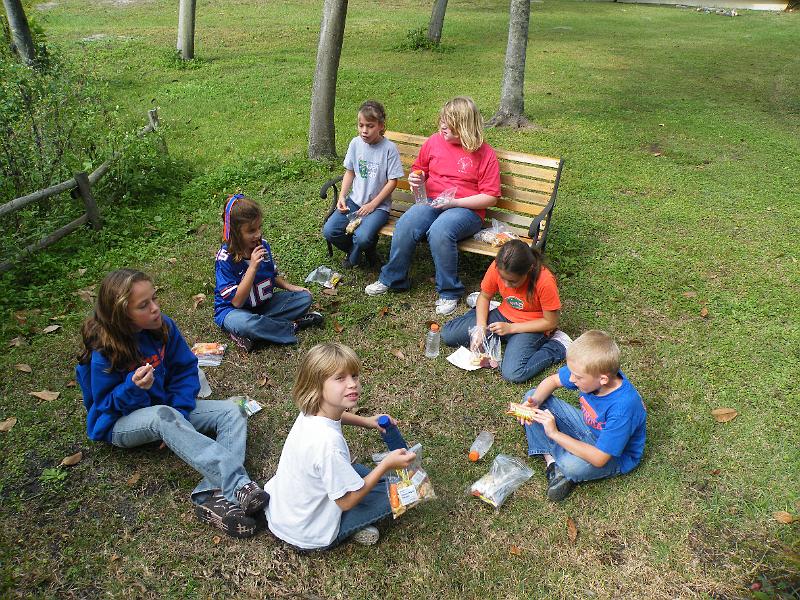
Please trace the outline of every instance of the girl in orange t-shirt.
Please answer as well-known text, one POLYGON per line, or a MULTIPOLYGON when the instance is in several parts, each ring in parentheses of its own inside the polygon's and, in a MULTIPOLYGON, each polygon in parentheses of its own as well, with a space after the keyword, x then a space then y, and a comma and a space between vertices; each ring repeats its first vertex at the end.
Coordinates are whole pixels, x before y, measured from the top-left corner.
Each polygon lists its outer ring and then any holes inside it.
POLYGON ((475 309, 445 324, 442 330, 442 340, 449 346, 475 346, 487 330, 499 336, 506 344, 501 365, 501 372, 504 378, 513 382, 525 382, 548 367, 564 360, 567 348, 572 341, 567 334, 557 329, 561 304, 554 275, 543 263, 541 252, 528 246, 520 240, 512 240, 503 246, 484 276, 475 309), (489 311, 490 301, 498 292, 502 299, 498 308, 489 311), (480 328, 471 338, 469 330, 476 325, 480 328))

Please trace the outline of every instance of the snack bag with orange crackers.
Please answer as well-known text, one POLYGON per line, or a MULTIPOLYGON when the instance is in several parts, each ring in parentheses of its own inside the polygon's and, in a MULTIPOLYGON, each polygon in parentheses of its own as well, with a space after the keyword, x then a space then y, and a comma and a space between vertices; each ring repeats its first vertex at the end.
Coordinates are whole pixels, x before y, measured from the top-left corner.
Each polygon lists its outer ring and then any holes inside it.
POLYGON ((387 487, 393 518, 397 519, 410 508, 422 502, 435 499, 436 495, 426 471, 421 467, 422 451, 422 446, 417 444, 409 450, 415 453, 416 457, 410 466, 406 469, 399 469, 389 472, 386 477, 387 487))

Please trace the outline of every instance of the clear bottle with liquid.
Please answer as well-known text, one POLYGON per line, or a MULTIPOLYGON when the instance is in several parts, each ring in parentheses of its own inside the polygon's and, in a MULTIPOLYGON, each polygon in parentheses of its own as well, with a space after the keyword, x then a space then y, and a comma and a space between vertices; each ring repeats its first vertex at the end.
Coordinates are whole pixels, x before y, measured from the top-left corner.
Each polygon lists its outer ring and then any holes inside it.
POLYGON ((436 323, 432 323, 426 337, 424 355, 428 358, 434 358, 439 355, 440 341, 440 326, 436 323))
POLYGON ((420 180, 419 185, 415 186, 410 186, 414 199, 416 203, 427 203, 428 200, 424 178, 424 172, 421 170, 416 170, 412 173, 419 176, 420 180))
POLYGON ((485 431, 481 431, 476 438, 470 447, 469 456, 470 461, 476 462, 482 458, 491 447, 494 441, 494 436, 491 432, 485 431))

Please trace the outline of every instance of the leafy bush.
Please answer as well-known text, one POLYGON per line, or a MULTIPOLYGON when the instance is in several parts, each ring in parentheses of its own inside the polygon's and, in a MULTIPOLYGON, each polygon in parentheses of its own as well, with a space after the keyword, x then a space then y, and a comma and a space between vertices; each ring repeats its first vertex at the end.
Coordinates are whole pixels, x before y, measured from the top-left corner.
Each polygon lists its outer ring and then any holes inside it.
POLYGON ((427 27, 424 26, 407 31, 406 38, 395 47, 399 50, 423 51, 423 50, 444 52, 447 49, 439 43, 430 40, 427 36, 427 27))

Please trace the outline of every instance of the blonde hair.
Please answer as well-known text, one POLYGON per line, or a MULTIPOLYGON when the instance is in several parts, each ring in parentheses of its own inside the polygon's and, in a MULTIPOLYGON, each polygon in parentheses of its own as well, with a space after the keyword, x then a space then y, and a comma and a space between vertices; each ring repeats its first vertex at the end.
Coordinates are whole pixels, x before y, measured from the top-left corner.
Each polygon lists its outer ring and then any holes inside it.
POLYGON ((611 376, 616 375, 620 368, 620 351, 618 346, 609 334, 600 330, 589 330, 573 341, 568 348, 566 356, 567 360, 575 362, 589 374, 594 376, 603 375, 611 376))
POLYGON ((439 112, 439 121, 445 123, 455 136, 459 137, 463 148, 469 152, 475 152, 484 143, 483 130, 484 124, 483 119, 477 107, 472 99, 468 97, 456 97, 446 103, 439 112))
POLYGON ((360 360, 354 351, 346 345, 336 342, 329 342, 316 345, 303 357, 298 367, 292 391, 292 397, 297 407, 306 415, 315 415, 319 412, 322 401, 322 393, 325 380, 339 373, 346 373, 356 376, 360 373, 360 360))

